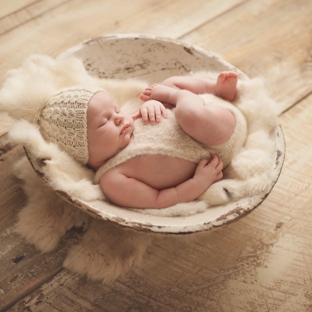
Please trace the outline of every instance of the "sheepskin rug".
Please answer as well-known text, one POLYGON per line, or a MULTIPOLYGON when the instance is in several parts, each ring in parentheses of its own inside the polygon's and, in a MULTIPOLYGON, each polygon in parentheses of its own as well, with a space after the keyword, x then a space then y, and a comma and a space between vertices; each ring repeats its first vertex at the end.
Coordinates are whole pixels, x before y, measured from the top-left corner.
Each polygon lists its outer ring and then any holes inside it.
MULTIPOLYGON (((55 191, 65 194, 73 199, 77 198, 87 201, 97 200, 106 201, 105 197, 98 186, 93 184, 93 170, 80 166, 54 144, 45 142, 33 121, 47 99, 58 89, 75 85, 94 85, 106 89, 125 112, 133 113, 142 102, 137 97, 148 84, 148 82, 129 79, 125 81, 92 77, 86 71, 81 60, 74 57, 54 60, 46 56, 34 55, 27 59, 21 68, 9 71, 0 92, 0 110, 16 120, 9 132, 9 137, 12 142, 22 144, 32 156, 43 177, 37 175, 26 156, 16 164, 14 170, 17 177, 23 181, 23 187, 28 199, 28 203, 19 214, 16 229, 28 242, 43 252, 51 251, 58 246, 60 240, 68 230, 74 227, 83 227, 85 232, 81 241, 70 249, 63 266, 76 273, 84 275, 93 280, 100 280, 106 283, 114 280, 126 273, 134 266, 140 263, 146 249, 153 239, 153 234, 142 233, 118 226, 110 222, 94 218, 87 213, 61 198, 55 191)), ((278 125, 275 104, 266 93, 263 83, 260 79, 244 79, 238 81, 236 100, 232 103, 243 113, 247 123, 247 134, 243 148, 234 157, 230 165, 224 171, 224 178, 211 186, 197 201, 190 204, 181 204, 161 210, 145 209, 136 210, 141 213, 168 217, 185 216, 202 212, 216 205, 223 205, 248 196, 260 194, 262 190, 253 186, 273 181, 271 168, 275 152, 275 130, 278 125)), ((218 73, 208 72, 189 73, 216 79, 218 73)))

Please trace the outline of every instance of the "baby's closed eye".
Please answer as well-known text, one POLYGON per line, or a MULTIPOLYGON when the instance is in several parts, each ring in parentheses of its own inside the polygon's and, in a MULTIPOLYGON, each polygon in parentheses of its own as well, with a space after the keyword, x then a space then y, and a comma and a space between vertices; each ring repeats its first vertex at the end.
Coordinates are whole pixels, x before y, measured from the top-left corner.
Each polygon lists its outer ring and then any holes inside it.
POLYGON ((102 120, 99 124, 98 128, 100 128, 106 125, 106 124, 108 120, 107 119, 103 119, 105 120, 102 120))

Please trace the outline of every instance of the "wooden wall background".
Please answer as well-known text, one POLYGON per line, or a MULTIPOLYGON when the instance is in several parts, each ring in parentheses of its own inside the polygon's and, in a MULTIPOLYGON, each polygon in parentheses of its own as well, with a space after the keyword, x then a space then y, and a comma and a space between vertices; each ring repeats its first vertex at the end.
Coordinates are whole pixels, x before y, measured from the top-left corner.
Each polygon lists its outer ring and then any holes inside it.
POLYGON ((107 285, 89 281, 73 274, 62 268, 62 262, 69 245, 73 244, 81 234, 75 230, 68 233, 57 250, 43 255, 13 232, 17 213, 22 209, 27 200, 20 187, 20 183, 12 174, 12 165, 23 153, 21 147, 8 144, 5 135, 10 122, 4 115, 0 117, 0 247, 0 311, 161 311, 211 311, 215 312, 312 311, 312 121, 312 0, 170 0, 166 1, 144 0, 0 0, 0 80, 7 70, 18 67, 27 56, 36 53, 56 56, 64 50, 86 39, 105 34, 130 33, 150 34, 179 39, 217 53, 251 77, 261 76, 278 105, 287 148, 286 158, 280 179, 265 202, 248 216, 222 229, 189 237, 169 238, 157 241, 148 249, 141 267, 133 270, 124 278, 107 285))

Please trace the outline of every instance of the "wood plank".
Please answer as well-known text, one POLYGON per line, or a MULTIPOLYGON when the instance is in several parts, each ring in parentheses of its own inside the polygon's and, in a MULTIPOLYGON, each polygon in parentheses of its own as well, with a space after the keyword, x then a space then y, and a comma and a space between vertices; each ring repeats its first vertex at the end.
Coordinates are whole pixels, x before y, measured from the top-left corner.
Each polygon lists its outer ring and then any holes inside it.
MULTIPOLYGON (((91 282, 61 269, 61 264, 67 245, 45 258, 13 234, 12 229, 20 205, 26 200, 11 174, 2 174, 8 163, 1 167, 0 188, 5 195, 7 204, 1 206, 0 213, 6 225, 1 226, 0 250, 5 253, 5 259, 0 258, 0 307, 8 306, 21 299, 10 311, 30 310, 35 311, 153 311, 187 311, 196 309, 202 311, 308 311, 312 304, 311 281, 312 250, 311 245, 311 196, 312 182, 309 176, 311 169, 311 128, 311 95, 281 116, 287 144, 287 156, 282 174, 275 188, 266 201, 247 217, 225 228, 209 233, 172 239, 168 238, 154 243, 147 253, 142 268, 134 270, 125 278, 108 285, 91 282), (57 258, 49 268, 46 264, 57 258)), ((205 16, 205 10, 191 13, 193 25, 201 28, 191 34, 182 38, 218 53, 251 76, 264 76, 275 99, 281 102, 282 111, 310 92, 311 83, 309 67, 305 67, 310 61, 308 50, 311 45, 311 21, 306 19, 312 7, 308 1, 266 1, 251 1, 201 27, 206 20, 196 21, 196 16, 205 16)), ((170 35, 170 24, 172 28, 172 34, 182 35, 195 29, 188 27, 187 9, 179 7, 178 2, 166 2, 171 11, 166 15, 166 6, 154 3, 161 17, 156 20, 160 25, 156 25, 148 18, 154 13, 142 3, 132 2, 134 9, 127 15, 128 5, 119 3, 120 15, 113 3, 106 2, 90 25, 84 25, 86 31, 75 24, 65 23, 66 13, 72 20, 75 13, 79 12, 77 22, 83 19, 83 8, 88 15, 95 12, 80 1, 76 6, 62 6, 24 25, 24 30, 30 31, 36 28, 34 41, 15 37, 32 37, 17 28, 8 35, 0 37, 1 43, 0 48, 7 60, 12 66, 0 65, 1 73, 19 63, 29 54, 37 52, 55 55, 63 49, 85 39, 87 35, 116 27, 116 32, 132 32, 137 28, 139 33, 146 27, 146 33, 155 31, 159 35, 170 35), (162 20, 174 15, 174 10, 184 13, 176 15, 178 21, 162 25, 162 20), (74 31, 60 40, 60 35, 65 27, 74 31), (12 42, 26 47, 25 51, 14 51, 12 42), (52 32, 59 16, 62 25, 52 32), (176 22, 181 24, 174 28, 176 22)), ((66 237, 65 244, 71 239, 66 237)))
POLYGON ((34 311, 56 310, 62 311, 192 311, 195 306, 198 311, 245 311, 249 312, 276 311, 306 311, 312 305, 312 243, 310 239, 312 232, 311 226, 312 218, 311 205, 312 179, 310 174, 312 170, 312 138, 310 134, 312 130, 311 120, 312 116, 312 95, 282 115, 281 122, 285 134, 287 149, 292 152, 287 154, 282 174, 275 187, 264 203, 244 218, 224 228, 209 232, 185 236, 160 238, 152 244, 144 258, 142 267, 135 269, 123 279, 117 281, 110 285, 104 285, 86 280, 66 271, 61 271, 49 282, 40 287, 13 307, 12 311, 27 309, 34 311))
POLYGON ((0 64, 0 78, 7 70, 20 66, 21 62, 28 56, 35 53, 44 54, 55 56, 66 49, 89 38, 105 34, 128 33, 139 33, 150 34, 168 37, 179 37, 193 30, 208 21, 247 0, 229 0, 221 3, 216 0, 210 1, 202 0, 183 2, 183 6, 179 0, 174 0, 163 2, 156 2, 152 0, 139 0, 128 2, 122 0, 108 1, 94 0, 91 4, 83 0, 67 1, 62 5, 49 10, 48 14, 39 15, 20 27, 6 33, 0 37, 0 56, 7 61, 0 64))
POLYGON ((51 9, 69 0, 41 0, 43 1, 20 0, 16 1, 0 0, 0 7, 2 6, 6 8, 5 11, 1 9, 0 14, 0 35, 1 35, 15 28, 20 26, 29 21, 45 13, 51 9))
MULTIPOLYGON (((103 3, 98 1, 92 6, 84 1, 77 1, 73 3, 67 3, 52 10, 47 14, 40 14, 32 7, 34 17, 21 27, 8 32, 0 37, 2 44, 0 48, 3 57, 8 61, 1 64, 2 75, 7 69, 14 67, 28 55, 35 52, 57 54, 65 48, 94 35, 100 29, 111 29, 117 32, 124 30, 129 30, 129 25, 133 25, 139 29, 150 25, 150 20, 146 18, 146 14, 152 14, 156 8, 159 14, 165 13, 167 9, 165 6, 151 2, 139 1, 128 6, 120 1, 103 3), (83 21, 94 14, 97 16, 89 23, 83 23, 83 30, 78 22, 83 21), (72 34, 62 31, 69 27, 74 27, 72 34), (135 19, 139 15, 140 26, 135 26, 135 19), (65 34, 64 39, 54 35, 60 33, 65 34), (22 45, 23 49, 16 49, 22 45), (7 64, 11 62, 12 66, 7 64)), ((48 255, 41 255, 33 246, 25 245, 22 239, 17 235, 13 233, 13 227, 16 220, 16 214, 26 202, 18 182, 12 175, 11 171, 13 163, 20 154, 14 155, 15 150, 5 154, 12 157, 10 162, 6 159, 0 168, 3 188, 0 195, 3 201, 3 206, 1 207, 2 219, 1 236, 2 234, 1 247, 4 251, 1 257, 1 268, 0 305, 1 309, 5 309, 56 274, 61 268, 61 263, 67 250, 66 246, 71 243, 76 234, 69 233, 63 244, 55 252, 48 255), (16 193, 6 189, 16 188, 16 193), (11 246, 7 250, 6 246, 11 246)), ((203 8, 195 6, 194 2, 183 7, 179 5, 176 11, 178 1, 172 1, 165 19, 181 17, 192 12, 193 16, 188 21, 188 28, 184 29, 185 22, 181 19, 181 26, 180 35, 205 22, 207 18, 203 13, 198 19, 196 13, 203 8)), ((215 13, 220 14, 242 1, 232 0, 221 6, 215 1, 210 1, 208 5, 205 1, 200 1, 196 4, 205 6, 209 11, 208 18, 213 18, 215 13), (214 12, 213 7, 217 7, 219 9, 214 12)), ((177 23, 173 20, 165 25, 160 24, 160 32, 167 33, 167 28, 177 23)), ((159 24, 155 23, 148 31, 153 32, 153 28, 159 24)), ((175 32, 179 29, 175 27, 175 32)))
POLYGON ((12 175, 12 165, 25 153, 20 145, 13 148, 8 148, 9 151, 0 155, 0 199, 0 267, 0 311, 4 311, 18 300, 22 298, 43 283, 51 278, 62 269, 62 264, 69 246, 79 240, 81 234, 74 230, 69 232, 64 239, 53 253, 42 254, 33 246, 25 243, 23 238, 14 232, 14 225, 17 220, 17 213, 26 205, 27 199, 21 188, 21 182, 12 175))
POLYGON ((264 1, 249 1, 242 6, 232 10, 220 18, 208 23, 196 31, 181 38, 190 43, 200 45, 205 49, 219 53, 228 61, 239 68, 251 77, 259 76, 264 78, 269 90, 278 103, 280 113, 287 109, 312 92, 311 48, 312 44, 312 21, 311 17, 312 7, 312 2, 307 0, 299 0, 295 2, 291 0, 268 0, 264 1))
MULTIPOLYGON (((0 19, 17 11, 21 10, 30 5, 34 3, 40 1, 38 0, 16 0, 14 1, 0 0, 0 19)), ((1 30, 1 26, 0 28, 1 30)))

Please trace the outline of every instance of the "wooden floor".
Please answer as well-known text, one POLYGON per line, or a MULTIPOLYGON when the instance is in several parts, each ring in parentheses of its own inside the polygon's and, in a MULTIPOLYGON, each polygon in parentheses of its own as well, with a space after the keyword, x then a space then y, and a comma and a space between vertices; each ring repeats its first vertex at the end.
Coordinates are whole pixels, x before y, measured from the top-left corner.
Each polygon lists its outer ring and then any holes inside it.
MULTIPOLYGON (((126 277, 108 285, 92 282, 73 274, 62 268, 62 263, 69 246, 79 239, 80 233, 72 231, 68 233, 57 250, 47 254, 41 254, 14 232, 15 217, 27 202, 19 183, 12 173, 12 165, 23 153, 21 147, 6 144, 3 136, 0 156, 0 311, 116 311, 213 312, 312 311, 312 83, 312 0, 168 0, 164 1, 146 0, 0 0, 0 79, 2 80, 6 71, 19 66, 28 55, 36 53, 56 56, 64 50, 86 39, 104 34, 131 33, 151 34, 179 39, 217 53, 251 77, 260 76, 265 80, 267 88, 278 103, 281 124, 284 132, 287 149, 286 158, 280 179, 265 202, 249 215, 227 227, 191 237, 168 238, 154 242, 147 251, 142 266, 131 271, 126 277)), ((1 135, 5 133, 9 122, 6 118, 0 117, 1 135)))

